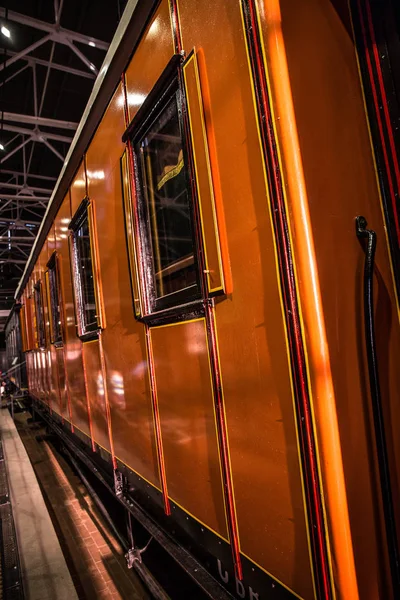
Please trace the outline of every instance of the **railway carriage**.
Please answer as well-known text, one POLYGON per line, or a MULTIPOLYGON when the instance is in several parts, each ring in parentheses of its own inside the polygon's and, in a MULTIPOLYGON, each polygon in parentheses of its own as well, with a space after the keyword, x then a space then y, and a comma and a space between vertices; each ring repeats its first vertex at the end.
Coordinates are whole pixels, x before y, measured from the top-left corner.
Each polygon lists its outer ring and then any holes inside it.
MULTIPOLYGON (((113 477, 113 491, 128 511, 148 515, 187 559, 191 554, 202 568, 186 567, 209 596, 257 599, 394 599, 400 597, 398 549, 399 513, 400 332, 398 302, 397 153, 392 114, 396 106, 379 47, 379 2, 328 0, 160 0, 129 1, 65 163, 17 293, 23 317, 23 341, 30 393, 36 410, 97 469, 113 477)), ((384 1, 386 15, 394 8, 384 1)))

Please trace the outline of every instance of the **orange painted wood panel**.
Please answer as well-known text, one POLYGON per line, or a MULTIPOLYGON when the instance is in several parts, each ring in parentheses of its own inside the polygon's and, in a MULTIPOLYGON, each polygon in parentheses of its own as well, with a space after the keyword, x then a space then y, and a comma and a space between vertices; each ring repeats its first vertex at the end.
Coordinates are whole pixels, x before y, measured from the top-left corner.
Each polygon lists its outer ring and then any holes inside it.
POLYGON ((54 365, 55 371, 55 375, 57 379, 58 385, 58 397, 57 399, 59 407, 59 414, 64 418, 70 421, 70 416, 68 412, 68 399, 66 385, 64 351, 62 347, 57 347, 52 346, 52 360, 54 365))
POLYGON ((56 244, 55 235, 55 229, 53 224, 47 237, 47 253, 43 257, 42 269, 43 275, 42 283, 43 287, 43 296, 45 312, 46 342, 47 366, 48 370, 49 390, 49 396, 52 408, 61 415, 59 380, 58 379, 56 359, 55 349, 51 342, 50 322, 51 316, 51 307, 49 295, 49 291, 46 279, 47 263, 55 249, 56 244))
POLYGON ((87 195, 87 179, 84 160, 83 159, 73 180, 70 188, 71 202, 71 218, 75 213, 82 201, 87 195))
POLYGON ((204 246, 208 289, 210 294, 225 290, 223 269, 216 209, 208 143, 206 135, 203 101, 196 53, 194 52, 183 67, 188 110, 190 121, 190 127, 197 192, 204 246))
MULTIPOLYGON (((362 286, 365 252, 355 234, 355 217, 362 214, 377 234, 375 315, 377 331, 377 350, 389 448, 397 524, 400 525, 400 440, 398 434, 400 419, 400 373, 398 366, 400 355, 400 331, 386 238, 351 26, 348 4, 340 1, 305 0, 301 5, 291 0, 280 0, 280 25, 272 36, 271 23, 276 21, 275 3, 260 3, 264 37, 271 76, 272 96, 276 113, 282 115, 285 99, 288 107, 293 102, 293 118, 275 119, 286 181, 288 203, 304 318, 304 327, 309 350, 310 377, 314 395, 317 429, 320 442, 324 485, 329 500, 335 499, 337 478, 332 477, 332 456, 342 456, 359 594, 361 599, 389 598, 387 555, 382 543, 383 528, 374 452, 372 448, 373 430, 369 397, 364 335, 362 286), (329 368, 340 441, 328 449, 327 440, 332 422, 321 388, 329 368), (272 49, 278 47, 277 40, 284 46, 291 95, 282 96, 282 70, 272 49), (327 359, 322 360, 317 322, 320 309, 327 349, 327 359), (308 212, 308 229, 306 233, 304 215, 308 212), (314 256, 307 256, 308 247, 315 251, 314 256), (314 287, 314 273, 319 277, 318 285, 314 287)), ((341 558, 346 561, 344 542, 337 533, 343 504, 337 499, 337 511, 328 510, 331 531, 337 540, 334 560, 336 569, 341 558)), ((347 598, 350 586, 337 578, 340 597, 347 598)))
POLYGON ((169 497, 183 507, 196 518, 226 539, 227 533, 222 482, 217 437, 205 323, 203 319, 162 327, 150 328, 154 360, 157 397, 159 407, 168 492, 169 497))
POLYGON ((142 104, 171 58, 175 52, 173 42, 168 0, 162 0, 143 36, 130 62, 126 71, 126 84, 128 99, 129 118, 132 119, 142 104))
POLYGON ((110 444, 108 430, 105 391, 99 351, 99 343, 97 340, 88 342, 82 344, 82 357, 86 374, 87 388, 90 404, 90 416, 94 441, 105 449, 110 452, 110 444))
MULTIPOLYGON (((86 392, 83 373, 82 352, 82 344, 77 335, 75 320, 75 313, 71 275, 68 236, 68 224, 71 218, 71 212, 70 197, 68 192, 55 218, 55 229, 56 245, 59 261, 59 267, 63 305, 64 339, 64 347, 66 371, 66 380, 68 387, 69 395, 72 411, 72 423, 90 437, 86 392)), ((64 418, 70 420, 69 411, 64 412, 64 418)), ((67 395, 67 407, 68 405, 68 393, 67 395)))
POLYGON ((132 302, 124 224, 120 162, 124 149, 121 139, 125 126, 123 108, 120 101, 122 90, 119 85, 88 150, 86 159, 89 197, 94 202, 103 297, 106 315, 106 327, 101 334, 106 364, 106 378, 110 405, 113 436, 116 456, 157 487, 159 480, 156 454, 151 400, 148 377, 144 325, 135 320, 132 302))
POLYGON ((266 186, 239 2, 216 0, 213 4, 178 0, 183 46, 186 52, 201 47, 200 81, 207 76, 210 104, 205 114, 206 124, 214 133, 219 172, 230 265, 233 284, 232 294, 216 303, 216 322, 235 499, 241 551, 300 596, 309 599, 314 595, 301 474, 285 327, 283 316, 266 186))
POLYGON ((46 239, 39 255, 37 263, 37 278, 36 283, 40 281, 41 287, 41 294, 43 318, 43 324, 45 332, 45 347, 40 348, 41 375, 42 377, 42 398, 48 405, 51 409, 53 407, 55 398, 52 387, 52 371, 49 353, 49 328, 47 299, 45 277, 46 266, 48 259, 48 240, 46 239))

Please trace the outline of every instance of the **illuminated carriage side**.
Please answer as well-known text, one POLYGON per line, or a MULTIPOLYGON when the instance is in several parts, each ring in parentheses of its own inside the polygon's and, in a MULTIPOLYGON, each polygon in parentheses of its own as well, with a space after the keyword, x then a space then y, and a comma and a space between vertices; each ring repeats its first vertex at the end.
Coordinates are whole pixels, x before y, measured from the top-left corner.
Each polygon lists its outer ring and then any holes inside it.
POLYGON ((400 372, 395 367, 400 351, 397 304, 348 11, 329 2, 283 0, 201 1, 158 2, 140 2, 132 17, 134 2, 130 2, 56 190, 18 294, 25 309, 29 389, 38 409, 86 449, 87 456, 114 476, 115 492, 129 509, 126 481, 132 498, 178 541, 192 551, 216 579, 240 598, 391 598, 392 589, 374 447, 363 331, 362 276, 365 253, 355 234, 355 216, 364 215, 379 237, 377 253, 380 374, 385 399, 386 445, 393 482, 398 480, 399 438, 394 435, 399 419, 400 372))

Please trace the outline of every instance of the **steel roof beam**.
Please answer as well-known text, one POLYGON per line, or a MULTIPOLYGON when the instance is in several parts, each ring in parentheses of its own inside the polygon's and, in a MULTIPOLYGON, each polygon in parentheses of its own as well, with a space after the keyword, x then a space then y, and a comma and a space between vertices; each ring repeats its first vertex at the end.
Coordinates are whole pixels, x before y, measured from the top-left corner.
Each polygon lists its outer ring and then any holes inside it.
POLYGON ((0 216, 0 225, 3 223, 9 223, 13 225, 26 227, 25 226, 26 222, 27 223, 38 226, 41 224, 41 221, 33 221, 35 220, 16 218, 17 219, 8 218, 4 218, 0 216))
MULTIPOLYGON (((41 131, 36 128, 34 130, 8 124, 4 122, 2 126, 3 130, 15 132, 25 135, 29 135, 31 139, 36 141, 43 142, 47 139, 50 139, 70 143, 73 138, 49 132, 45 132, 41 131)), ((25 140, 26 142, 31 140, 25 140)))
POLYGON ((67 121, 49 118, 42 117, 33 115, 29 115, 6 112, 3 113, 3 120, 8 121, 31 124, 38 126, 42 126, 73 130, 77 130, 78 123, 67 121))
MULTIPOLYGON (((49 197, 40 197, 25 195, 9 195, 5 193, 0 192, 0 199, 3 199, 19 201, 28 202, 32 201, 37 202, 47 202, 49 201, 49 197)), ((0 216, 0 223, 1 221, 2 220, 0 216)))
MULTIPOLYGON (((56 177, 47 176, 39 174, 27 173, 27 177, 51 181, 57 181, 56 177)), ((24 173, 20 171, 13 171, 11 170, 1 169, 1 173, 11 175, 17 178, 20 177, 24 177, 24 173)))
POLYGON ((3 243, 13 242, 11 241, 20 242, 29 243, 29 245, 33 243, 35 238, 31 238, 23 236, 10 236, 12 237, 4 236, 0 236, 0 243, 5 242, 3 243))
POLYGON ((30 136, 29 138, 24 140, 24 141, 14 148, 6 155, 2 158, 0 160, 0 164, 1 164, 7 160, 14 154, 22 148, 31 141, 32 138, 30 136))
POLYGON ((50 224, 56 214, 79 164, 98 125, 100 117, 109 103, 111 97, 120 81, 122 71, 126 66, 132 48, 136 47, 142 33, 145 24, 158 3, 157 0, 128 0, 111 44, 93 88, 72 143, 69 148, 58 179, 47 207, 44 219, 39 229, 37 237, 23 274, 18 286, 15 297, 18 298, 24 287, 37 257, 50 228, 50 224))
POLYGON ((1 87, 17 76, 22 72, 26 70, 26 69, 30 67, 31 66, 27 63, 17 71, 15 72, 7 78, 4 81, 0 82, 0 87, 1 87))
POLYGON ((13 258, 0 258, 0 264, 11 263, 13 263, 17 265, 24 265, 26 264, 26 260, 20 260, 13 258))
POLYGON ((63 163, 65 157, 59 152, 57 150, 52 144, 45 139, 44 138, 43 143, 60 159, 63 163))
MULTIPOLYGON (((31 186, 29 186, 24 184, 18 185, 20 184, 14 184, 7 182, 1 182, 0 180, 0 189, 3 188, 15 189, 17 190, 22 189, 26 191, 39 192, 47 193, 51 194, 53 189, 31 186)), ((2 194, 0 191, 0 198, 2 194)))
POLYGON ((94 64, 76 47, 72 41, 67 38, 66 37, 63 41, 61 37, 58 41, 67 45, 80 59, 85 65, 97 75, 98 71, 94 64))
MULTIPOLYGON (((28 67, 27 66, 36 64, 47 67, 51 64, 51 68, 54 69, 78 76, 91 79, 95 79, 96 75, 93 73, 91 73, 56 63, 52 62, 32 56, 26 55, 20 58, 28 63, 22 70, 28 67)), ((7 51, 7 55, 12 57, 19 53, 11 51, 7 51)), ((9 79, 16 76, 20 71, 10 76, 9 79)), ((3 85, 1 82, 0 86, 3 85)))
POLYGON ((59 26, 60 22, 61 15, 63 4, 63 0, 61 0, 59 3, 58 0, 54 0, 54 4, 55 20, 56 25, 59 26))
POLYGON ((25 265, 26 264, 26 260, 22 260, 14 259, 10 258, 12 259, 0 259, 0 264, 10 263, 17 264, 25 265))
MULTIPOLYGON (((9 66, 31 52, 51 39, 53 35, 49 34, 40 39, 29 46, 18 52, 11 57, 4 60, 0 65, 0 71, 9 66)), ((0 11, 1 13, 1 8, 0 11)))
MULTIPOLYGON (((53 24, 13 11, 9 10, 7 16, 10 21, 17 22, 23 25, 26 25, 33 28, 51 33, 59 33, 63 34, 73 41, 88 45, 93 42, 96 48, 107 51, 109 47, 109 44, 101 40, 60 27, 55 24, 53 24)), ((0 17, 5 18, 6 14, 5 8, 0 8, 0 17)))

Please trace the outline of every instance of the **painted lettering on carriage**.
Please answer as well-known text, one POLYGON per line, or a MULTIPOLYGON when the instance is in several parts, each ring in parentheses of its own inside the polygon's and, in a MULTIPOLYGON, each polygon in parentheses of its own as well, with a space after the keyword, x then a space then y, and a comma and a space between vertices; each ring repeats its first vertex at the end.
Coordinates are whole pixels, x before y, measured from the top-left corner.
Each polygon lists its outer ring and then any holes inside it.
MULTIPOLYGON (((234 577, 235 583, 236 592, 237 596, 241 599, 256 600, 261 600, 259 594, 253 590, 250 585, 247 589, 241 581, 234 577)), ((220 578, 223 583, 228 584, 230 579, 229 573, 222 566, 221 560, 217 559, 218 574, 220 578)))

